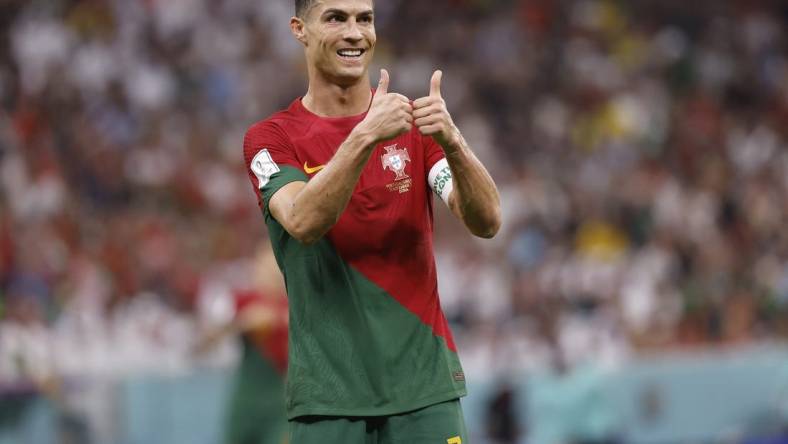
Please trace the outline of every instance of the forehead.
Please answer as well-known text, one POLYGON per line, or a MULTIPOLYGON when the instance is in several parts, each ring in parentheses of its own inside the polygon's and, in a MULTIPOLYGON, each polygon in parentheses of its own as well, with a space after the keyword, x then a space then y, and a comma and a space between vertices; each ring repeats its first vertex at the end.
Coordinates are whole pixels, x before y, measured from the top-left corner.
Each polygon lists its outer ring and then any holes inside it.
POLYGON ((310 13, 319 15, 328 10, 339 10, 350 14, 357 13, 364 11, 372 10, 374 5, 373 0, 316 0, 310 13))

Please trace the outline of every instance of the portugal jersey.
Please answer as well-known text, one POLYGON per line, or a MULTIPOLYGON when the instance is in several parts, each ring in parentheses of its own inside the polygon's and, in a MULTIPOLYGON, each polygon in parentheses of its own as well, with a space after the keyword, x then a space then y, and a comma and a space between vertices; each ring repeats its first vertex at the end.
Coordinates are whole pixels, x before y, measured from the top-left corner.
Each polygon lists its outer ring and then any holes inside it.
POLYGON ((244 155, 249 176, 258 197, 278 264, 285 278, 290 310, 289 355, 286 394, 288 418, 310 415, 353 416, 389 415, 410 411, 465 395, 465 379, 448 326, 439 302, 432 236, 433 223, 430 179, 439 194, 448 170, 441 148, 430 138, 421 136, 417 129, 375 147, 340 219, 320 241, 307 246, 295 239, 269 214, 268 201, 283 185, 295 181, 308 181, 322 170, 364 115, 338 118, 322 118, 306 110, 298 98, 290 107, 250 127, 244 141, 244 155))

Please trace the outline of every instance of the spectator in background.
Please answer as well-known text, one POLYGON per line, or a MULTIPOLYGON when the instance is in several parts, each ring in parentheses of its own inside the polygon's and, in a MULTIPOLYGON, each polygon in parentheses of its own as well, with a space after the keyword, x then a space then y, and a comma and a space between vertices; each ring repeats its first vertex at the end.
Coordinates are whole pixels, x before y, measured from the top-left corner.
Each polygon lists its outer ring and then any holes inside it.
POLYGON ((45 324, 44 313, 39 285, 33 280, 26 281, 18 280, 8 287, 8 292, 4 298, 4 311, 0 326, 0 430, 13 429, 14 425, 23 419, 31 406, 40 397, 50 397, 55 400, 58 396, 58 384, 55 378, 53 355, 50 333, 45 324))
POLYGON ((519 415, 516 408, 516 394, 514 389, 508 385, 503 385, 488 402, 486 423, 488 428, 487 433, 490 439, 496 444, 513 444, 517 443, 522 432, 519 422, 519 415))
MULTIPOLYGON (((505 219, 498 241, 486 245, 464 242, 462 230, 436 205, 435 246, 443 307, 453 326, 468 377, 489 371, 488 362, 506 362, 505 371, 543 372, 557 343, 567 347, 569 365, 592 361, 615 367, 637 352, 750 344, 788 337, 788 127, 788 10, 781 0, 620 2, 604 0, 534 1, 392 0, 376 4, 378 32, 388 37, 376 56, 397 75, 394 87, 411 96, 421 92, 432 64, 452 73, 442 86, 455 120, 499 184, 505 219), (541 317, 554 309, 558 341, 548 341, 541 317), (441 10, 441 21, 428 19, 441 10)), ((58 344, 86 352, 84 361, 58 352, 55 366, 81 381, 145 371, 172 372, 189 367, 194 295, 212 291, 201 276, 240 274, 263 232, 257 207, 249 199, 236 153, 245 128, 257 117, 285 106, 302 88, 300 53, 282 23, 291 14, 289 1, 190 0, 13 0, 0 3, 0 294, 4 327, 18 323, 9 312, 10 284, 32 274, 44 288, 42 329, 56 328, 58 344), (74 266, 87 260, 85 270, 75 279, 74 266)), ((102 436, 112 434, 100 401, 86 410, 102 436)))

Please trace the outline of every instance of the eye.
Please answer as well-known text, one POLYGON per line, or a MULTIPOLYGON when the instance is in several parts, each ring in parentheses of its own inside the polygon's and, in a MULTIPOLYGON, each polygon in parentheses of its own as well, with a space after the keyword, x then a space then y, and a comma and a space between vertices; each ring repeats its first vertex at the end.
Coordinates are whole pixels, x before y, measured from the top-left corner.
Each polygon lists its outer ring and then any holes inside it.
POLYGON ((358 22, 365 23, 372 23, 373 21, 373 19, 371 15, 366 15, 358 18, 358 22))
POLYGON ((344 17, 340 16, 342 15, 335 14, 329 15, 326 21, 329 23, 335 23, 344 21, 344 17))

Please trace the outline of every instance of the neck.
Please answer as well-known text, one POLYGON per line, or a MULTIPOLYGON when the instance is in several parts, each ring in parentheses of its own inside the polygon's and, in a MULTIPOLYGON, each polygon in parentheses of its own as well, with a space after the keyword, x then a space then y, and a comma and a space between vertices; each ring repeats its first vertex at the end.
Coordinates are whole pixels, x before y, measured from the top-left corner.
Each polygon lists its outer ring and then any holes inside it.
POLYGON ((368 110, 372 97, 371 89, 368 77, 364 75, 356 82, 350 85, 338 85, 318 76, 310 76, 309 88, 302 100, 303 106, 312 113, 322 117, 343 117, 361 114, 368 110))

